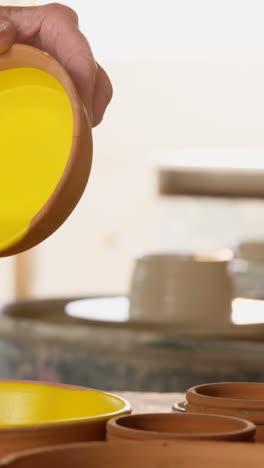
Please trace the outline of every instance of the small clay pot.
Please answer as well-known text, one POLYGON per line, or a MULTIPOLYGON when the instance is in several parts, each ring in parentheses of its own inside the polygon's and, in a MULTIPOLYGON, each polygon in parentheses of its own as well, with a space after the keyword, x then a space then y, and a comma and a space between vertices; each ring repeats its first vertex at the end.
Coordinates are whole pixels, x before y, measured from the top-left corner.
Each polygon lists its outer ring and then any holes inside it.
POLYGON ((124 416, 119 417, 109 420, 107 424, 107 440, 120 440, 124 439, 141 441, 157 439, 167 440, 172 439, 214 440, 237 441, 253 441, 255 438, 256 426, 250 422, 236 418, 220 416, 199 414, 179 414, 163 413, 161 414, 143 414, 124 416))
POLYGON ((249 420, 256 425, 256 442, 264 442, 264 384, 260 383, 236 382, 228 382, 226 383, 218 383, 199 385, 191 388, 187 391, 185 408, 187 412, 194 413, 201 413, 227 415, 249 420))
POLYGON ((186 254, 174 252, 168 253, 155 253, 139 256, 136 261, 130 289, 130 316, 132 320, 141 320, 148 322, 165 323, 187 328, 195 327, 205 332, 230 323, 233 290, 231 278, 228 272, 228 266, 233 254, 228 251, 216 251, 212 253, 201 253, 186 254))
POLYGON ((170 468, 180 467, 189 468, 263 468, 264 449, 262 444, 246 444, 237 442, 189 441, 184 440, 174 441, 157 441, 129 442, 125 441, 115 442, 94 442, 68 445, 25 453, 4 459, 0 465, 10 468, 97 468, 159 468, 163 467, 170 468))

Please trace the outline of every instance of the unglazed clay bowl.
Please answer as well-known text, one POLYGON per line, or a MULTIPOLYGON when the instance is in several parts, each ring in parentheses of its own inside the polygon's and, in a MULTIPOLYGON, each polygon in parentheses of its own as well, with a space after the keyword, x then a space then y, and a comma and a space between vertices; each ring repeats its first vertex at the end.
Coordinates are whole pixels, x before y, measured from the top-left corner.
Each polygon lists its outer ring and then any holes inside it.
POLYGON ((1 201, 0 212, 0 256, 13 255, 33 247, 51 235, 68 217, 78 202, 85 188, 90 172, 92 157, 92 145, 91 126, 84 108, 73 82, 62 66, 52 57, 43 51, 26 45, 16 44, 0 56, 0 128, 1 146, 0 197, 1 201))
POLYGON ((188 441, 184 440, 174 441, 157 441, 135 442, 122 441, 118 442, 93 442, 56 447, 8 457, 0 462, 0 466, 12 468, 121 468, 174 468, 178 467, 191 468, 263 468, 264 447, 260 444, 247 444, 238 442, 188 441))
POLYGON ((184 406, 187 412, 196 413, 218 414, 236 417, 249 420, 256 425, 256 442, 264 442, 264 384, 260 383, 246 382, 221 382, 216 383, 200 385, 190 388, 186 394, 186 403, 184 406))
POLYGON ((113 416, 130 413, 130 406, 125 400, 116 396, 102 392, 81 387, 59 384, 25 381, 0 381, 0 456, 28 449, 65 443, 105 439, 106 421, 113 416))
POLYGON ((211 440, 240 441, 254 441, 256 429, 255 425, 250 422, 236 418, 201 414, 181 414, 162 413, 158 414, 143 414, 124 416, 111 419, 107 423, 107 440, 134 440, 141 441, 157 439, 167 440, 174 439, 211 440))

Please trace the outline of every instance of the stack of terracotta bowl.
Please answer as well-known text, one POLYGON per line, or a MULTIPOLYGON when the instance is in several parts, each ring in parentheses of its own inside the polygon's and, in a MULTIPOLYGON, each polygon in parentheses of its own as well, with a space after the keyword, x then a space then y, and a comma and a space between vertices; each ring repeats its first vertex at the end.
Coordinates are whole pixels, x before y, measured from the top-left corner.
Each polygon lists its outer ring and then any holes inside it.
POLYGON ((264 466, 264 444, 254 442, 257 434, 257 442, 264 441, 262 428, 264 427, 264 384, 244 383, 229 383, 207 384, 189 389, 186 395, 186 402, 177 406, 175 413, 151 414, 131 414, 130 404, 118 396, 86 388, 40 382, 20 381, 0 381, 0 466, 19 468, 57 468, 124 467, 151 468, 183 466, 187 468, 214 467, 244 468, 253 466, 259 468, 264 466))
POLYGON ((264 442, 264 384, 260 383, 246 382, 241 383, 237 382, 218 382, 220 383, 204 384, 188 389, 186 395, 186 401, 174 406, 175 411, 181 413, 186 412, 186 415, 190 413, 197 413, 210 415, 215 414, 240 418, 251 421, 256 427, 256 442, 264 442))

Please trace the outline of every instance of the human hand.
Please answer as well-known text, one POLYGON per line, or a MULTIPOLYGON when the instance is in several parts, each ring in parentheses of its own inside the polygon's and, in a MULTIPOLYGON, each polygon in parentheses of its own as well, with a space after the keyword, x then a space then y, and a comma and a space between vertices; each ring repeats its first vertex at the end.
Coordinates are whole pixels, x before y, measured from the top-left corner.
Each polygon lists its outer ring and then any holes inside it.
POLYGON ((0 7, 0 53, 4 52, 14 43, 23 43, 37 47, 49 53, 57 59, 65 68, 75 83, 94 127, 101 122, 105 111, 112 97, 112 86, 107 74, 99 64, 95 62, 91 48, 86 38, 80 31, 78 27, 78 18, 76 13, 71 9, 61 4, 54 3, 43 6, 33 7, 0 7))

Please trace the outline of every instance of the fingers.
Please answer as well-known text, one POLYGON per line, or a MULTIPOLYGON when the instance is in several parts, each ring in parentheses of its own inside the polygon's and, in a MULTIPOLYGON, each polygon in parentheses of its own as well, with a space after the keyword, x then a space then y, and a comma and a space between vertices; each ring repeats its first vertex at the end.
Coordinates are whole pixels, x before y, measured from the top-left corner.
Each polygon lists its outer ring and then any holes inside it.
POLYGON ((91 116, 97 73, 97 68, 89 43, 83 34, 79 31, 76 19, 70 15, 65 13, 64 7, 59 6, 49 5, 49 8, 44 9, 44 16, 39 33, 43 49, 55 56, 68 72, 72 78, 76 85, 89 115, 91 116))
POLYGON ((109 78, 104 69, 97 63, 97 73, 95 86, 93 98, 92 113, 92 123, 94 127, 98 125, 102 120, 106 109, 108 105, 112 98, 113 92, 112 86, 109 78))
POLYGON ((0 53, 2 53, 9 49, 14 42, 15 38, 15 27, 11 21, 8 18, 0 16, 0 53))
MULTIPOLYGON (((71 9, 59 4, 49 4, 38 9, 39 26, 38 39, 40 41, 41 47, 55 57, 61 63, 71 76, 77 87, 91 122, 93 120, 92 115, 94 103, 94 96, 96 88, 97 74, 97 66, 92 53, 89 43, 78 27, 78 17, 71 9)), ((96 104, 96 116, 98 113, 98 107, 96 104)), ((96 93, 99 98, 101 103, 100 95, 96 93)), ((99 107, 103 107, 100 102, 99 107)), ((105 109, 100 112, 104 113, 105 109)))
POLYGON ((93 126, 98 125, 101 121, 112 96, 112 87, 109 79, 102 67, 95 62, 92 51, 88 42, 84 35, 78 30, 78 19, 75 13, 70 10, 65 10, 62 5, 52 5, 48 6, 45 10, 45 15, 42 21, 41 27, 39 35, 42 43, 42 47, 56 57, 66 69, 76 84, 93 126))
MULTIPOLYGON (((95 62, 89 43, 78 27, 78 18, 76 14, 72 9, 60 4, 50 4, 45 6, 24 8, 14 7, 0 7, 0 13, 11 20, 15 27, 16 31, 16 41, 31 44, 39 47, 51 54, 63 65, 70 75, 75 83, 84 104, 94 126, 99 124, 102 119, 106 108, 112 96, 112 87, 109 79, 105 71, 99 66, 95 62)), ((1 30, 0 32, 0 53, 1 51, 1 30)), ((11 44, 14 38, 11 34, 10 38, 11 44)))

